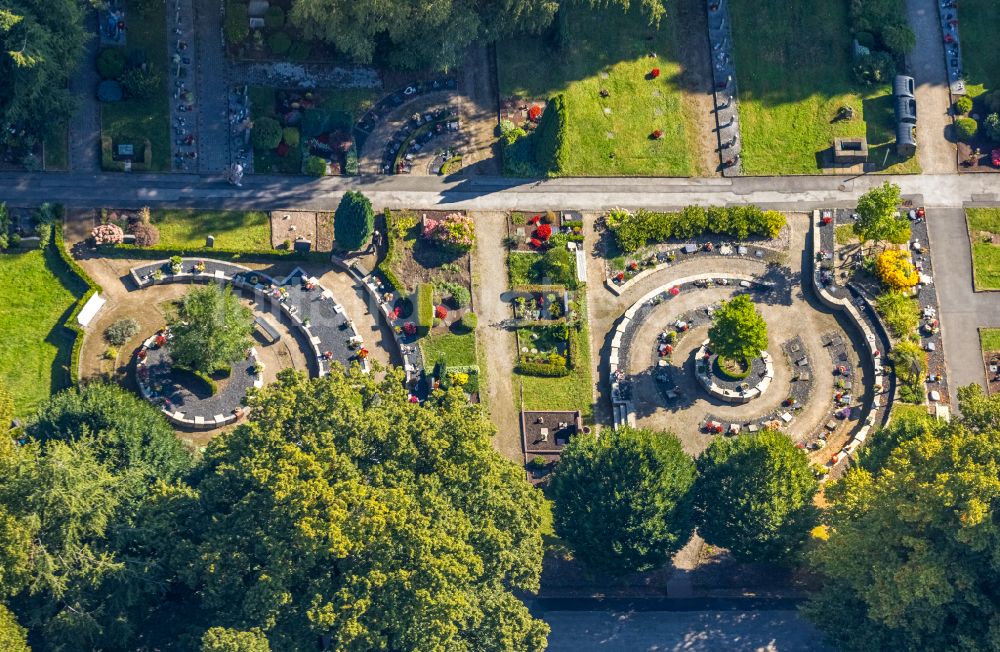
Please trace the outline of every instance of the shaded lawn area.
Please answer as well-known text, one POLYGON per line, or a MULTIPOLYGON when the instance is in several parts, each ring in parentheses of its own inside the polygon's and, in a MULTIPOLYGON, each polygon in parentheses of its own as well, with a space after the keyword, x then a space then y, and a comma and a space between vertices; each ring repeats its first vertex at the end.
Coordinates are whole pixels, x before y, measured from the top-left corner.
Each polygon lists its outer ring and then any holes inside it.
POLYGON ((38 403, 70 383, 69 366, 74 334, 62 325, 76 301, 87 290, 82 282, 68 270, 52 246, 44 249, 15 254, 0 254, 0 334, 0 374, 12 393, 17 414, 23 416, 33 412, 38 403))
POLYGON ((995 244, 1000 238, 1000 209, 994 208, 974 208, 966 210, 966 217, 971 242, 974 280, 974 285, 977 290, 1000 290, 1000 245, 995 244))
POLYGON ((981 347, 984 352, 989 352, 1000 351, 1000 328, 983 328, 978 332, 980 333, 981 347))
POLYGON ((506 40, 497 44, 500 87, 502 97, 518 96, 533 99, 546 99, 559 92, 566 96, 569 119, 567 137, 570 159, 566 175, 633 175, 692 176, 698 173, 698 122, 680 84, 681 67, 677 61, 678 34, 684 27, 675 24, 669 11, 658 29, 651 28, 636 2, 633 10, 626 13, 615 7, 600 10, 581 7, 566 9, 566 45, 560 51, 554 48, 551 37, 533 35, 506 40), (662 74, 655 81, 645 78, 652 68, 659 68, 662 74), (664 132, 663 140, 651 140, 649 135, 658 128, 664 132), (609 98, 600 97, 601 89, 609 90, 609 98))
POLYGON ((430 370, 439 358, 444 357, 449 367, 478 365, 476 353, 476 346, 475 331, 468 333, 457 334, 453 333, 431 334, 421 339, 420 344, 425 367, 430 370))
POLYGON ((1000 3, 995 0, 962 0, 959 12, 959 26, 962 49, 962 61, 966 74, 966 87, 968 94, 974 97, 986 92, 1000 88, 1000 48, 997 44, 998 25, 1000 27, 1000 3))
POLYGON ((522 410, 580 410, 584 419, 589 421, 593 414, 593 385, 591 371, 591 357, 585 293, 581 291, 577 295, 576 300, 582 312, 581 317, 583 328, 578 334, 578 359, 569 375, 557 378, 547 378, 514 374, 515 395, 521 394, 523 398, 522 410))
POLYGON ((152 210, 151 221, 160 230, 160 245, 178 249, 204 248, 207 235, 215 236, 215 248, 242 251, 259 251, 271 249, 270 221, 268 213, 260 211, 214 211, 172 209, 168 210, 152 210))
POLYGON ((44 169, 48 171, 63 171, 68 170, 69 166, 68 137, 68 125, 63 124, 54 126, 50 132, 44 137, 44 169))
POLYGON ((569 271, 569 279, 563 279, 551 278, 546 275, 543 264, 544 258, 541 253, 512 251, 508 255, 508 266, 510 287, 537 285, 563 285, 574 290, 576 286, 576 265, 575 256, 571 256, 572 267, 569 271), (571 282, 563 283, 567 280, 571 282))
POLYGON ((820 155, 826 155, 836 137, 866 137, 869 144, 869 162, 877 168, 892 173, 918 173, 918 159, 901 160, 895 153, 894 113, 890 87, 859 87, 851 76, 851 47, 847 3, 822 0, 800 0, 792 4, 781 0, 733 0, 730 4, 738 85, 744 173, 758 175, 819 173, 820 155), (839 109, 845 106, 854 108, 854 120, 832 122, 839 109))
POLYGON ((151 170, 156 171, 170 170, 171 145, 170 137, 169 96, 167 88, 168 68, 166 33, 166 3, 142 2, 138 0, 125 0, 128 21, 126 57, 131 50, 142 50, 146 59, 160 75, 160 88, 147 99, 129 99, 113 103, 101 103, 102 133, 112 137, 112 145, 122 142, 141 143, 143 138, 148 138, 152 146, 151 170))

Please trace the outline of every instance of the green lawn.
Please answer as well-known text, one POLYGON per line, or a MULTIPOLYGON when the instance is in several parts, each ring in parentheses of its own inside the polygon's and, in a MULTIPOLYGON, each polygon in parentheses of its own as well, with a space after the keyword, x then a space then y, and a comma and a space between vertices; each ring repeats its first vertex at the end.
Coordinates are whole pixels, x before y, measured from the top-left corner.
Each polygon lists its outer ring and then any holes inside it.
POLYGON ((981 347, 984 352, 1000 351, 1000 328, 981 328, 979 331, 981 343, 981 347))
POLYGON ((70 383, 68 367, 74 338, 73 333, 62 325, 75 302, 87 290, 76 276, 69 272, 53 248, 16 254, 0 254, 0 333, 0 375, 13 393, 17 415, 30 414, 41 400, 70 383))
POLYGON ((988 90, 1000 89, 1000 50, 997 46, 997 28, 1000 24, 1000 3, 995 0, 962 0, 960 8, 960 21, 959 26, 962 45, 962 62, 966 72, 966 88, 970 95, 977 96, 988 90))
POLYGON ((1000 235, 1000 209, 994 208, 973 208, 967 209, 966 214, 972 250, 974 285, 977 290, 1000 290, 1000 246, 990 241, 1000 235))
POLYGON ((420 344, 425 367, 431 369, 438 359, 443 356, 450 367, 478 365, 476 353, 476 345, 475 332, 464 334, 458 334, 450 333, 429 335, 420 340, 420 344))
POLYGON ((915 173, 920 171, 916 157, 903 162, 894 154, 894 111, 889 87, 861 88, 851 78, 850 36, 847 3, 824 0, 800 0, 790 3, 780 0, 733 0, 730 4, 738 85, 744 172, 753 175, 792 174, 814 174, 819 172, 819 157, 831 148, 834 138, 866 136, 869 144, 869 162, 892 173, 915 173), (856 118, 848 121, 831 122, 842 106, 853 107, 856 118))
POLYGON ((112 136, 112 145, 122 142, 141 143, 143 138, 148 138, 152 146, 151 170, 156 171, 171 170, 171 145, 169 104, 170 98, 167 87, 168 65, 166 35, 166 3, 135 0, 124 0, 128 19, 126 54, 134 50, 142 50, 145 58, 161 75, 161 89, 146 99, 130 99, 114 103, 101 103, 102 134, 112 136))
POLYGON ((56 125, 52 130, 44 139, 45 170, 50 171, 61 171, 68 170, 69 166, 68 137, 68 125, 56 125))
POLYGON ((258 251, 271 249, 270 221, 267 212, 180 210, 155 210, 151 212, 152 223, 156 225, 160 232, 160 246, 181 249, 201 248, 205 246, 206 235, 215 236, 215 247, 222 249, 244 251, 258 251))
POLYGON ((583 328, 578 335, 578 359, 569 375, 557 378, 547 378, 514 374, 515 396, 523 389, 523 410, 581 410, 584 419, 590 420, 593 410, 593 384, 591 372, 591 357, 585 293, 581 291, 576 294, 581 313, 583 328))
POLYGON ((501 41, 497 47, 501 95, 544 100, 559 92, 565 95, 569 117, 568 144, 571 153, 566 175, 631 175, 692 176, 698 173, 698 129, 694 113, 686 103, 680 80, 681 69, 676 57, 679 26, 672 21, 670 11, 658 30, 651 27, 635 2, 635 9, 625 14, 616 7, 599 10, 581 7, 566 10, 566 45, 555 52, 551 37, 535 35, 501 41), (655 81, 645 78, 652 68, 659 68, 662 74, 655 81), (658 128, 665 133, 663 140, 650 140, 650 134, 658 128), (609 97, 601 98, 600 90, 609 90, 609 97))

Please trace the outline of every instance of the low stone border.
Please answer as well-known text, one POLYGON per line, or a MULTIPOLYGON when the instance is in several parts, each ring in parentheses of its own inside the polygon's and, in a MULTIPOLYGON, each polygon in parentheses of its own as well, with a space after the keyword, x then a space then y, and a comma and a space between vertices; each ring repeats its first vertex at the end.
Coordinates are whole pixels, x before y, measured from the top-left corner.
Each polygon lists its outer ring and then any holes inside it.
POLYGON ((686 243, 680 243, 677 248, 663 253, 674 253, 685 258, 669 262, 665 262, 644 269, 622 284, 618 284, 613 281, 613 275, 605 278, 605 286, 613 295, 620 296, 636 283, 659 271, 694 260, 701 254, 707 254, 712 258, 749 260, 766 264, 768 255, 773 255, 780 253, 771 248, 748 244, 735 243, 729 246, 735 249, 733 253, 724 255, 719 253, 718 248, 710 252, 705 252, 700 245, 697 251, 687 254, 683 253, 683 248, 686 243), (747 252, 743 254, 738 253, 741 247, 746 248, 747 252))
MULTIPOLYGON (((199 415, 190 418, 185 412, 174 410, 169 406, 157 403, 161 397, 156 396, 150 384, 143 380, 143 375, 138 371, 143 367, 147 366, 149 358, 141 353, 156 349, 155 341, 158 335, 153 335, 143 342, 136 357, 136 379, 140 392, 144 399, 159 407, 168 420, 176 425, 193 430, 210 430, 234 423, 249 413, 249 408, 239 405, 234 406, 227 414, 216 414, 209 418, 199 415)), ((256 350, 252 347, 247 355, 251 368, 255 368, 258 361, 256 350)), ((258 388, 264 387, 261 373, 253 373, 253 387, 258 388)))
POLYGON ((710 274, 699 274, 674 280, 651 291, 632 304, 619 319, 616 323, 614 334, 607 358, 608 368, 608 376, 607 381, 610 388, 614 428, 624 425, 635 426, 635 412, 627 385, 623 386, 622 381, 627 382, 625 372, 620 368, 624 363, 619 356, 626 333, 637 313, 644 305, 661 294, 666 301, 673 297, 668 290, 702 281, 711 281, 724 280, 745 287, 753 285, 769 288, 772 284, 760 282, 754 276, 743 274, 728 275, 710 274))
MULTIPOLYGON (((276 308, 280 315, 286 318, 309 343, 312 359, 316 366, 318 376, 322 376, 329 372, 330 359, 325 356, 326 352, 340 351, 332 357, 347 365, 351 360, 334 338, 333 331, 347 330, 350 334, 348 341, 359 348, 364 343, 351 320, 345 316, 343 307, 336 301, 332 293, 321 286, 316 279, 309 279, 303 269, 297 267, 280 281, 265 274, 234 263, 200 258, 183 258, 180 273, 163 273, 170 265, 170 260, 162 260, 129 270, 138 288, 161 284, 181 282, 194 283, 229 283, 237 288, 251 291, 258 303, 276 308), (296 279, 307 279, 315 286, 313 291, 303 291, 296 279), (203 272, 191 271, 198 263, 204 263, 205 268, 203 272), (156 277, 156 270, 161 271, 161 278, 156 277), (312 324, 314 318, 318 323, 312 324)), ((361 359, 360 366, 366 373, 371 370, 367 359, 361 359)))
MULTIPOLYGON (((869 433, 876 427, 884 428, 889 424, 891 416, 891 407, 894 399, 895 379, 883 368, 880 348, 884 349, 888 348, 888 340, 877 337, 876 333, 851 299, 848 293, 833 294, 821 281, 821 269, 817 263, 820 258, 824 236, 821 232, 820 210, 814 210, 812 229, 812 283, 816 295, 825 306, 833 310, 846 312, 849 320, 862 335, 866 345, 868 358, 874 371, 872 400, 866 405, 862 406, 862 425, 844 447, 832 457, 826 466, 832 470, 854 454, 865 442, 869 433), (877 424, 878 411, 884 408, 881 422, 877 424), (888 383, 889 391, 884 390, 888 383)), ((877 315, 872 307, 862 295, 858 295, 863 306, 872 315, 877 315)), ((883 326, 880 335, 884 336, 885 330, 883 326)), ((828 224, 829 229, 833 229, 833 224, 828 224)))
POLYGON ((763 395, 769 387, 774 377, 774 367, 771 357, 765 350, 759 355, 764 364, 764 373, 760 380, 753 386, 741 391, 732 390, 718 385, 710 372, 709 365, 706 361, 710 340, 705 339, 696 354, 696 376, 703 387, 709 394, 725 402, 739 404, 745 404, 763 395))

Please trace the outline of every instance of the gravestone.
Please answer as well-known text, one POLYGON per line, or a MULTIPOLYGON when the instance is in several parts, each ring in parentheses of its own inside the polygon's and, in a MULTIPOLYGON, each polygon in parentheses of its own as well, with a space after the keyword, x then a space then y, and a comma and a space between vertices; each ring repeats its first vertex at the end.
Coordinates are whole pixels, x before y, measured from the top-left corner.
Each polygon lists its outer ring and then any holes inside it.
POLYGON ((214 245, 215 239, 213 235, 209 235, 207 236, 206 237, 206 242, 205 244, 206 248, 214 248, 214 245))

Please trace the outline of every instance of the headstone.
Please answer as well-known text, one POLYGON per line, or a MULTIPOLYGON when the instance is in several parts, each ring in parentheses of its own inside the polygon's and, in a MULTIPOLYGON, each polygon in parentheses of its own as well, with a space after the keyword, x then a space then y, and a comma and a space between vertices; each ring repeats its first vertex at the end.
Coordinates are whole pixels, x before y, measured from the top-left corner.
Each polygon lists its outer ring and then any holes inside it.
POLYGON ((123 158, 128 157, 132 157, 134 154, 134 148, 133 144, 129 143, 122 143, 117 146, 117 152, 119 157, 123 158))
POLYGON ((215 239, 213 235, 209 235, 207 236, 206 237, 206 242, 205 244, 206 248, 214 248, 214 245, 215 239))
POLYGON ((311 249, 311 241, 307 239, 301 238, 295 240, 293 245, 295 253, 309 253, 311 249))

